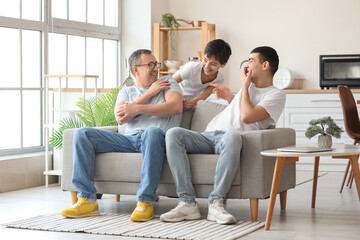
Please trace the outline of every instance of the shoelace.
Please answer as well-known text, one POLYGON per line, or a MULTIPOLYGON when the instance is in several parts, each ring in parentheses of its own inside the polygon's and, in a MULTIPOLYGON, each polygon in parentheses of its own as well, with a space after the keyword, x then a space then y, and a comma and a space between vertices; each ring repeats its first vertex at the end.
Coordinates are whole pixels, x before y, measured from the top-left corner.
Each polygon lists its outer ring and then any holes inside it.
POLYGON ((144 207, 140 207, 138 206, 134 209, 137 211, 139 211, 144 212, 145 208, 144 207))
POLYGON ((170 212, 174 212, 178 210, 177 209, 181 208, 182 206, 186 204, 186 203, 181 202, 181 203, 176 206, 175 208, 170 211, 170 212))
POLYGON ((219 203, 216 207, 215 205, 215 209, 216 209, 222 213, 224 214, 228 214, 229 213, 225 210, 224 205, 223 203, 219 203))

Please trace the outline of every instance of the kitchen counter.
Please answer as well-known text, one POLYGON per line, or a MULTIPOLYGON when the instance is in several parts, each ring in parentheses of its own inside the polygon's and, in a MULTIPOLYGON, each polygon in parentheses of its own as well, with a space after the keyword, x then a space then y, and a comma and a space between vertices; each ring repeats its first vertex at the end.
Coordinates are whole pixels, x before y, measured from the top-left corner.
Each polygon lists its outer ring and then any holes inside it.
MULTIPOLYGON (((284 93, 289 94, 324 94, 331 94, 338 93, 337 89, 284 89, 284 93)), ((360 93, 360 89, 351 89, 352 93, 360 93)))

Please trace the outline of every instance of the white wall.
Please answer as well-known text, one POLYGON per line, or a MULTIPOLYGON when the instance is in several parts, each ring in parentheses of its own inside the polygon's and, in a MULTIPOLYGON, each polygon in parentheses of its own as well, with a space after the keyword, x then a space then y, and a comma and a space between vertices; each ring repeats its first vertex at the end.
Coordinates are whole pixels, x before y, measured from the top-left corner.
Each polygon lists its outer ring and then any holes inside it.
MULTIPOLYGON (((236 91, 241 87, 239 65, 242 60, 247 59, 251 50, 259 45, 268 45, 274 47, 278 52, 280 59, 280 66, 288 68, 292 72, 293 78, 305 79, 303 89, 319 89, 319 54, 341 54, 360 53, 360 0, 260 0, 256 1, 234 0, 225 0, 221 1, 215 0, 169 0, 169 10, 175 17, 190 20, 205 20, 216 25, 216 37, 221 38, 229 42, 232 48, 233 52, 228 65, 223 71, 226 78, 225 84, 236 91)), ((196 51, 201 49, 200 36, 200 32, 182 32, 178 34, 177 51, 171 53, 170 57, 185 61, 190 56, 198 56, 196 51)), ((188 26, 185 22, 182 26, 188 26)))
POLYGON ((122 35, 121 40, 122 48, 120 56, 120 64, 124 70, 121 74, 121 84, 128 75, 128 71, 125 67, 125 58, 128 58, 134 50, 142 48, 143 49, 151 49, 152 45, 151 41, 152 37, 151 8, 151 1, 147 0, 122 0, 121 3, 121 27, 122 35))

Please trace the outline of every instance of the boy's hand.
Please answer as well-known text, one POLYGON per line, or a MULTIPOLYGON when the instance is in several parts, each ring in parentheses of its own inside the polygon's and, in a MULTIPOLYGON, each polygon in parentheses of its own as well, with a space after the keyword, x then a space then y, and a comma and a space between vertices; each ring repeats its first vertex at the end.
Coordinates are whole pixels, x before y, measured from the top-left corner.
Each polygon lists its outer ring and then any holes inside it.
POLYGON ((183 109, 186 110, 191 110, 195 105, 196 107, 197 102, 188 98, 184 100, 183 101, 183 109))
POLYGON ((229 102, 230 103, 234 97, 234 95, 230 89, 222 85, 216 84, 211 84, 209 85, 215 88, 212 90, 213 94, 214 92, 216 96, 219 100, 221 98, 229 102))
POLYGON ((152 84, 149 89, 146 93, 151 95, 152 97, 155 96, 161 91, 165 89, 169 89, 170 83, 168 80, 158 80, 153 83, 152 84))

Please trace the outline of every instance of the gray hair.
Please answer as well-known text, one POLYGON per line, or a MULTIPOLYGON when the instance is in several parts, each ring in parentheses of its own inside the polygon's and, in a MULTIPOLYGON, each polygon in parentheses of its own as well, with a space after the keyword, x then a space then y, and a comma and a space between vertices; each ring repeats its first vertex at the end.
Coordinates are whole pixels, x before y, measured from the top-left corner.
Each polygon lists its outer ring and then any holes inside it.
POLYGON ((141 63, 140 60, 142 54, 152 54, 152 52, 150 50, 146 49, 141 49, 134 51, 129 58, 129 66, 132 73, 133 75, 134 73, 132 69, 135 66, 140 64, 141 63))

